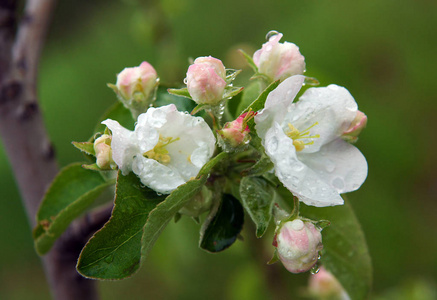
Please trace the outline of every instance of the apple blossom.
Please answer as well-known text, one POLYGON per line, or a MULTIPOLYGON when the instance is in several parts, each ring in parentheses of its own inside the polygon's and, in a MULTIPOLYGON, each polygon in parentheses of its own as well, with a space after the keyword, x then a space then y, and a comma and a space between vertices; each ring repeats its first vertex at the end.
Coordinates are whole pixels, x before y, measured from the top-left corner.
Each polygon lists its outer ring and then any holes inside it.
POLYGON ((351 95, 345 88, 335 85, 317 88, 309 88, 300 98, 299 102, 291 103, 303 84, 305 76, 297 75, 287 79, 268 95, 264 109, 255 116, 256 129, 258 134, 261 138, 267 154, 273 162, 278 179, 297 197, 306 204, 320 207, 344 204, 343 200, 339 194, 352 191, 358 189, 364 181, 367 175, 367 163, 364 157, 357 148, 341 139, 341 135, 349 128, 357 114, 357 104, 351 95))
POLYGON ((208 56, 210 57, 198 57, 190 67, 188 68, 186 80, 187 88, 190 95, 195 102, 199 104, 208 104, 215 105, 219 103, 223 98, 226 85, 226 70, 221 60, 208 56))
POLYGON ((253 56, 253 61, 258 68, 258 72, 269 77, 271 81, 279 80, 283 80, 293 75, 303 74, 305 69, 305 60, 299 51, 299 49, 295 44, 287 42, 279 43, 279 40, 283 37, 282 33, 273 32, 276 34, 269 37, 268 42, 263 44, 262 48, 256 51, 253 56))
POLYGON ((286 269, 293 273, 301 273, 309 270, 318 262, 318 252, 323 249, 322 241, 321 230, 317 228, 310 222, 299 219, 283 223, 275 237, 273 245, 277 248, 276 253, 286 269))
POLYGON ((196 176, 203 165, 208 162, 213 153, 215 146, 215 137, 206 122, 201 117, 195 117, 177 110, 175 105, 172 104, 157 108, 150 108, 144 113, 139 116, 134 132, 123 127, 116 121, 109 119, 102 122, 112 131, 112 145, 113 159, 125 176, 131 171, 138 176, 143 184, 160 193, 168 194, 182 184, 196 176))
POLYGON ((150 104, 154 101, 156 89, 159 82, 156 71, 148 62, 144 61, 138 67, 127 68, 123 69, 117 76, 117 80, 116 85, 108 84, 116 93, 119 99, 123 104, 127 108, 131 111, 135 119, 140 114, 146 111, 150 104))

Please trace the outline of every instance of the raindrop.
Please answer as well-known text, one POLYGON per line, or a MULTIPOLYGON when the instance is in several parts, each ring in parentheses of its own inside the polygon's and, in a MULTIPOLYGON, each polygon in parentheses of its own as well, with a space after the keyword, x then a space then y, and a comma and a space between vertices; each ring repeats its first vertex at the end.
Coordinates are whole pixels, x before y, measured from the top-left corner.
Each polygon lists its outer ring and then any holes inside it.
POLYGON ((318 273, 320 271, 320 267, 316 264, 311 268, 310 273, 314 275, 318 273))
POLYGON ((341 177, 336 177, 332 182, 333 187, 337 189, 340 193, 342 191, 344 187, 344 183, 343 179, 339 178, 341 177))
POLYGON ((334 171, 336 166, 335 167, 335 163, 331 160, 328 159, 326 162, 326 163, 325 167, 326 171, 330 173, 334 171))
POLYGON ((275 137, 274 137, 269 141, 268 146, 268 151, 273 153, 277 150, 278 146, 278 139, 275 137))
POLYGON ((185 77, 183 81, 185 85, 186 84, 188 83, 188 79, 186 78, 185 77))
POLYGON ((108 256, 104 258, 104 261, 109 264, 110 262, 111 264, 114 259, 114 255, 112 254, 108 255, 108 256))
POLYGON ((270 39, 271 38, 279 34, 280 33, 274 30, 272 30, 270 31, 266 34, 266 40, 269 41, 270 39))
POLYGON ((293 164, 292 165, 292 169, 297 172, 302 171, 304 169, 304 165, 302 163, 298 162, 297 162, 293 164))

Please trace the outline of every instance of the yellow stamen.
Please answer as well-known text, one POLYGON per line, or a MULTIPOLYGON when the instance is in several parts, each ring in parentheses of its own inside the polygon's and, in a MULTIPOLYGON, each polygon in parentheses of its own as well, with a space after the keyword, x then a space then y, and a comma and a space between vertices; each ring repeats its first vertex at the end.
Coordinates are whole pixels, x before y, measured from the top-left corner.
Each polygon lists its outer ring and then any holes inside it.
POLYGON ((302 151, 305 147, 306 145, 310 145, 314 144, 314 141, 307 141, 309 142, 299 141, 300 140, 305 139, 318 138, 321 136, 318 134, 310 136, 310 129, 315 126, 319 124, 316 121, 314 124, 302 131, 299 131, 296 127, 289 123, 288 122, 289 131, 285 134, 293 140, 293 144, 295 147, 296 151, 302 151))
POLYGON ((171 159, 170 155, 168 155, 168 151, 165 147, 170 144, 179 140, 179 138, 174 139, 170 137, 165 138, 160 135, 158 143, 156 144, 154 148, 142 154, 149 159, 153 159, 159 162, 159 163, 166 164, 170 163, 171 159))

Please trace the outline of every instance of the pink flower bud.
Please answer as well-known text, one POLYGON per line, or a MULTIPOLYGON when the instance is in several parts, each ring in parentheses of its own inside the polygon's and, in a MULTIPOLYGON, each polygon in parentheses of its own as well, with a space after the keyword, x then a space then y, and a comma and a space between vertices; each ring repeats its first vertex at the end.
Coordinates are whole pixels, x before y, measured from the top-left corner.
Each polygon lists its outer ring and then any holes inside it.
POLYGON ((315 265, 318 259, 318 252, 323 248, 320 230, 315 227, 311 222, 305 222, 300 219, 295 219, 295 220, 284 223, 276 236, 273 244, 277 249, 277 253, 280 259, 287 270, 293 273, 299 273, 308 271, 315 265))
POLYGON ((350 299, 348 295, 336 278, 332 274, 322 267, 321 266, 318 273, 313 275, 309 279, 309 291, 310 295, 318 299, 331 299, 348 300, 350 299))
POLYGON ((280 79, 281 81, 291 76, 303 74, 305 69, 305 63, 304 58, 299 51, 299 49, 295 44, 287 42, 279 43, 279 41, 283 35, 279 33, 270 37, 268 42, 263 44, 262 48, 256 51, 253 56, 253 60, 258 68, 258 72, 267 76, 273 81, 280 79))
POLYGON ((96 154, 96 163, 99 168, 103 170, 106 170, 115 169, 116 165, 112 158, 112 154, 111 143, 112 137, 108 135, 104 134, 95 140, 94 145, 94 150, 96 154))
POLYGON ((358 110, 355 118, 351 123, 348 129, 344 132, 343 131, 342 137, 343 139, 349 142, 355 142, 358 138, 358 136, 365 127, 366 127, 367 123, 367 117, 363 112, 359 111, 358 110))
POLYGON ((186 80, 188 91, 195 102, 199 104, 208 104, 215 105, 223 99, 223 95, 226 85, 226 71, 222 62, 218 59, 208 56, 210 57, 200 57, 196 59, 192 65, 188 68, 186 80))
POLYGON ((151 94, 153 94, 157 79, 157 74, 154 68, 147 62, 142 62, 139 67, 126 68, 118 74, 117 79, 116 86, 119 92, 120 96, 126 100, 130 100, 134 98, 138 93, 143 98, 148 99, 151 94))
POLYGON ((246 145, 250 140, 249 132, 250 132, 247 122, 254 117, 256 113, 252 111, 250 111, 241 115, 235 120, 231 122, 227 122, 221 130, 218 130, 219 143, 225 150, 234 151, 241 147, 246 145))

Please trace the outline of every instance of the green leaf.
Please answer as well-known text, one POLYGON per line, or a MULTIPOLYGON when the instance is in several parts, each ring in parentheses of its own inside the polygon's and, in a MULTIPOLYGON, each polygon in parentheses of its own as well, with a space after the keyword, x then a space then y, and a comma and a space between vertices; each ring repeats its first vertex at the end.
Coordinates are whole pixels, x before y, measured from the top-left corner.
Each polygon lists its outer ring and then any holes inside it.
POLYGON ((157 94, 157 98, 154 104, 155 107, 166 106, 164 105, 172 104, 176 105, 176 106, 179 111, 186 112, 191 112, 196 105, 196 103, 195 102, 191 100, 187 100, 185 96, 181 95, 178 96, 170 94, 167 89, 163 87, 159 87, 158 90, 157 94))
MULTIPOLYGON (((274 82, 273 82, 260 94, 258 98, 251 103, 243 112, 247 112, 250 110, 256 112, 264 108, 264 105, 266 101, 267 97, 271 91, 272 91, 279 85, 280 81, 279 80, 274 82)), ((253 117, 248 123, 247 125, 249 126, 250 131, 254 131, 255 129, 255 125, 253 117)))
POLYGON ((154 191, 146 187, 143 187, 139 179, 135 174, 131 173, 127 176, 122 176, 119 170, 117 182, 115 202, 111 218, 102 229, 95 233, 83 249, 78 260, 77 269, 79 273, 88 278, 101 279, 121 279, 130 276, 136 272, 140 266, 141 258, 141 240, 143 229, 151 211, 161 202, 165 199, 165 196, 159 195, 154 191))
POLYGON ((106 111, 102 116, 99 121, 94 130, 94 133, 101 132, 105 130, 106 126, 100 123, 106 119, 110 119, 118 121, 122 126, 130 130, 133 130, 135 121, 132 116, 131 112, 126 108, 125 108, 121 102, 117 102, 106 111))
POLYGON ((256 236, 259 238, 263 236, 267 229, 272 217, 272 210, 274 202, 275 193, 273 188, 271 186, 265 179, 258 177, 243 177, 241 181, 239 191, 243 206, 253 221, 256 225, 256 236))
POLYGON ((102 229, 93 236, 82 251, 78 262, 77 269, 83 276, 96 279, 121 279, 131 276, 139 269, 141 262, 148 254, 162 231, 169 222, 185 204, 189 202, 195 194, 199 192, 206 181, 209 173, 216 164, 226 157, 227 153, 221 153, 203 166, 196 178, 180 186, 165 198, 165 196, 160 196, 155 192, 142 186, 138 178, 132 173, 127 176, 121 176, 120 171, 118 177, 115 204, 111 218, 102 229))
MULTIPOLYGON (((242 173, 243 176, 260 176, 269 171, 273 169, 274 166, 270 158, 263 152, 263 153, 257 163, 250 168, 246 170, 245 169, 242 173)), ((253 146, 260 150, 261 145, 255 145, 253 146)))
POLYGON ((229 194, 224 194, 219 207, 215 215, 205 226, 200 238, 199 244, 200 248, 209 252, 218 252, 224 250, 229 247, 234 243, 242 229, 244 221, 244 212, 240 203, 236 198, 229 194))
POLYGON ((315 220, 329 220, 332 224, 322 231, 324 246, 320 263, 337 278, 353 300, 359 300, 368 298, 372 282, 372 271, 371 260, 363 232, 357 219, 349 203, 345 200, 345 204, 341 206, 327 207, 320 208, 307 206, 301 203, 301 212, 302 216, 315 220))
POLYGON ((150 214, 150 216, 144 229, 143 237, 142 241, 143 245, 142 251, 143 257, 147 256, 160 234, 166 226, 179 210, 189 202, 201 189, 206 182, 208 175, 214 167, 216 165, 222 160, 228 156, 228 153, 222 152, 215 157, 206 164, 204 166, 200 171, 196 179, 190 181, 179 187, 169 195, 165 201, 156 207, 150 214))
POLYGON ((241 49, 239 49, 239 51, 244 57, 249 65, 253 70, 256 73, 258 73, 258 68, 254 62, 251 56, 249 56, 246 52, 241 49))
POLYGON ((241 100, 238 106, 236 113, 238 116, 248 107, 249 107, 252 102, 257 99, 260 94, 261 86, 259 81, 254 81, 251 83, 244 89, 241 100))
POLYGON ((180 89, 167 89, 168 93, 174 95, 184 97, 189 99, 193 99, 192 98, 187 88, 182 88, 180 89))
POLYGON ((85 153, 89 155, 95 156, 94 144, 90 142, 75 142, 73 141, 72 143, 76 148, 85 153))
POLYGON ((80 163, 76 163, 63 168, 55 178, 44 197, 36 217, 37 219, 37 225, 33 232, 37 252, 42 255, 49 251, 56 239, 63 233, 70 223, 88 208, 102 191, 106 187, 114 183, 113 181, 105 181, 99 173, 83 169, 80 163))

